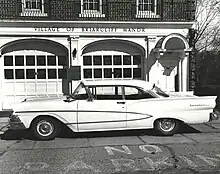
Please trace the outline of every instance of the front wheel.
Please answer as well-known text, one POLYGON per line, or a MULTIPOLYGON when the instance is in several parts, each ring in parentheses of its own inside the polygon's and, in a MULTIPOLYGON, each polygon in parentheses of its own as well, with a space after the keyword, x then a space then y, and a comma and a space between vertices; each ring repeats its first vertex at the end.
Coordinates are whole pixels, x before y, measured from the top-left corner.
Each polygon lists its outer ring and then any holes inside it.
POLYGON ((34 120, 31 126, 31 130, 34 135, 37 139, 44 140, 50 140, 55 138, 59 133, 60 129, 60 125, 58 121, 52 118, 48 117, 39 117, 34 120))
POLYGON ((163 118, 165 119, 159 119, 155 121, 155 125, 154 127, 160 134, 170 136, 174 135, 177 131, 179 127, 179 122, 177 120, 168 118, 163 118))

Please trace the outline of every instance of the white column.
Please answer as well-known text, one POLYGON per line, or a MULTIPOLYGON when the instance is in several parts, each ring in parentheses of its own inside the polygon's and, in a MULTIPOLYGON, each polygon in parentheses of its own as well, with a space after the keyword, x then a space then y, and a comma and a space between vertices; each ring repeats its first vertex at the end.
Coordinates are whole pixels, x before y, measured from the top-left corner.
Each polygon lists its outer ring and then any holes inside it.
POLYGON ((80 55, 79 40, 79 36, 71 36, 71 54, 72 62, 71 66, 76 65, 77 65, 81 64, 80 59, 80 55), (72 56, 72 53, 75 48, 77 52, 75 57, 72 56))
POLYGON ((143 71, 144 77, 146 81, 149 81, 149 73, 148 70, 149 72, 148 67, 149 69, 147 59, 149 58, 149 39, 147 36, 145 39, 145 56, 143 58, 143 71))
POLYGON ((182 60, 179 61, 178 69, 178 73, 179 77, 178 76, 179 80, 179 92, 182 92, 182 60))
POLYGON ((3 57, 4 56, 0 57, 0 68, 1 66, 0 71, 0 110, 4 109, 3 108, 3 104, 4 94, 3 88, 4 76, 4 66, 3 61, 3 57))
POLYGON ((179 52, 180 64, 180 75, 179 73, 180 81, 180 88, 181 90, 179 91, 186 92, 187 90, 187 83, 188 75, 187 68, 188 60, 186 54, 184 50, 182 50, 179 52))
POLYGON ((182 60, 182 85, 183 83, 182 87, 183 87, 182 89, 185 93, 187 91, 187 87, 188 75, 188 66, 187 68, 188 64, 188 56, 184 56, 186 57, 182 60))

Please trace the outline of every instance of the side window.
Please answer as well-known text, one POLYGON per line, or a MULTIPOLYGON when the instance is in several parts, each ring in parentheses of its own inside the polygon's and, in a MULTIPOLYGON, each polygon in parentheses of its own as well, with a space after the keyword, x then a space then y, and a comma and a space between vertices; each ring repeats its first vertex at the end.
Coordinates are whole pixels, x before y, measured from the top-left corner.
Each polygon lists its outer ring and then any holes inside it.
POLYGON ((128 100, 137 100, 141 99, 156 98, 154 97, 150 94, 146 92, 144 92, 134 87, 125 87, 125 99, 128 100))
POLYGON ((96 87, 90 87, 90 90, 92 94, 96 100, 122 100, 123 98, 122 92, 122 88, 121 87, 113 86, 98 86, 96 87))

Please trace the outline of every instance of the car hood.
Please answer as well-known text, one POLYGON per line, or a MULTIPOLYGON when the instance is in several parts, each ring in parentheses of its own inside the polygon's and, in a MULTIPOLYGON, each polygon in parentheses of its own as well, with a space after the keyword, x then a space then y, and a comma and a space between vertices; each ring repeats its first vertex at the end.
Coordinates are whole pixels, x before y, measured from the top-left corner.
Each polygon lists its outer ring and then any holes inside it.
POLYGON ((12 109, 14 112, 23 111, 28 111, 35 110, 33 111, 47 109, 51 110, 52 108, 54 111, 54 108, 59 109, 59 106, 61 110, 64 102, 66 99, 66 97, 64 96, 48 97, 50 96, 42 96, 38 97, 31 97, 25 98, 20 102, 13 105, 12 104, 12 109))
POLYGON ((32 102, 38 102, 47 101, 62 100, 66 99, 66 97, 64 96, 37 96, 33 97, 27 97, 22 99, 21 102, 21 103, 32 102))

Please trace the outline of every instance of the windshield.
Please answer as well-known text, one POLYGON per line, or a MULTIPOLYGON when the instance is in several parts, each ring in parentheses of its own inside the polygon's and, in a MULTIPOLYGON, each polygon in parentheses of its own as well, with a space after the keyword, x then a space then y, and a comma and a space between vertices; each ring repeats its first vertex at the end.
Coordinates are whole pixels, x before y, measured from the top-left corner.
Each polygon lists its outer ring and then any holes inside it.
POLYGON ((158 87, 156 86, 154 86, 152 90, 154 92, 159 95, 163 97, 169 97, 169 95, 167 94, 158 87))

